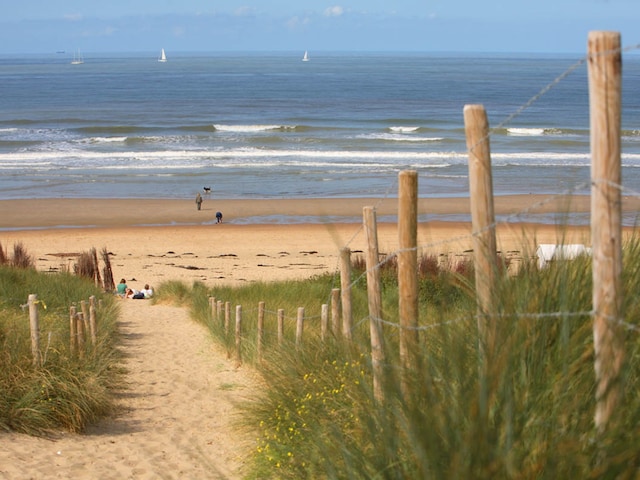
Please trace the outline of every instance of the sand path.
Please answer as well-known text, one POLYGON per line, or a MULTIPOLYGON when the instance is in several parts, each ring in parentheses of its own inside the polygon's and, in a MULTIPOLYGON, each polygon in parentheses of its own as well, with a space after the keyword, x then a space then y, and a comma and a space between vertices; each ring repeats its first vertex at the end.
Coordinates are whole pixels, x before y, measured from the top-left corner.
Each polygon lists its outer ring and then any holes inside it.
POLYGON ((205 328, 189 319, 186 309, 163 305, 152 305, 149 301, 122 300, 122 314, 119 321, 123 339, 122 349, 125 354, 127 388, 118 394, 119 415, 90 428, 85 435, 66 434, 54 441, 17 434, 0 434, 0 478, 15 479, 63 478, 88 479, 227 479, 242 478, 240 473, 252 439, 238 433, 234 426, 239 414, 237 404, 251 394, 259 383, 256 374, 247 366, 237 368, 222 349, 214 344, 205 328))

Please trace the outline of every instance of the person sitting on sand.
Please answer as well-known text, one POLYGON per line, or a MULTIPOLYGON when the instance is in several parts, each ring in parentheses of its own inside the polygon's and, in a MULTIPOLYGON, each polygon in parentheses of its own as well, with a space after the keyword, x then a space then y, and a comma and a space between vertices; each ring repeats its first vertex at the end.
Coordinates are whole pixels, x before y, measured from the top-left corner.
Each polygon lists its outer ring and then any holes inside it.
POLYGON ((153 295, 153 289, 148 285, 150 284, 145 284, 144 288, 140 291, 144 296, 144 298, 151 298, 153 295))
POLYGON ((124 297, 126 294, 127 289, 128 291, 128 287, 124 278, 122 278, 120 282, 117 286, 117 288, 116 292, 119 296, 124 297))
POLYGON ((130 288, 127 288, 124 296, 126 298, 134 298, 136 294, 140 293, 134 289, 130 288))

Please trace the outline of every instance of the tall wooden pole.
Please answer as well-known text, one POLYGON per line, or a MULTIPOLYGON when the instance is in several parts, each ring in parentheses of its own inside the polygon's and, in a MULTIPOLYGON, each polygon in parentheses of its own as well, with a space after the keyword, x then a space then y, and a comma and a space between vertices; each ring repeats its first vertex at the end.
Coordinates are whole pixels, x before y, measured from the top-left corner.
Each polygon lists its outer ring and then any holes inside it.
POLYGON ((620 142, 621 114, 621 66, 620 34, 615 32, 590 32, 588 39, 588 65, 590 108, 591 154, 592 159, 591 172, 592 181, 591 196, 593 275, 593 302, 594 318, 593 327, 595 358, 596 390, 596 402, 595 423, 598 430, 603 432, 620 399, 622 390, 621 381, 621 371, 625 362, 623 328, 616 322, 622 318, 623 292, 622 286, 621 205, 621 151, 620 142))
POLYGON ((466 137, 469 159, 470 209, 471 213, 475 270, 475 285, 478 313, 478 329, 480 361, 479 369, 480 375, 479 414, 485 422, 488 412, 488 391, 491 381, 489 377, 496 340, 496 326, 490 315, 494 312, 492 297, 495 290, 496 250, 495 222, 489 136, 489 125, 484 107, 480 105, 466 105, 463 110, 464 116, 466 137))
POLYGON ((41 365, 41 356, 39 344, 40 331, 39 322, 39 316, 37 306, 37 294, 30 294, 28 297, 28 305, 30 320, 30 328, 31 346, 33 359, 33 363, 36 367, 41 365))
POLYGON ((303 338, 304 316, 305 311, 304 307, 298 307, 297 311, 296 328, 296 332, 295 343, 297 348, 301 347, 303 338))
POLYGON ((417 189, 418 181, 417 171, 407 170, 399 173, 398 220, 399 247, 398 264, 399 309, 400 337, 400 359, 403 367, 402 384, 403 393, 407 399, 409 394, 407 379, 409 375, 416 372, 417 367, 418 329, 418 289, 417 266, 417 189))
POLYGON ((380 271, 378 267, 379 252, 378 245, 376 214, 374 207, 363 207, 363 223, 368 246, 366 258, 368 303, 370 324, 371 357, 372 361, 374 397, 381 403, 384 398, 383 383, 385 356, 383 340, 381 292, 380 277, 380 271))
POLYGON ((351 250, 347 247, 345 247, 340 250, 340 266, 341 288, 342 323, 342 334, 346 340, 351 341, 352 339, 352 321, 351 298, 351 250))
POLYGON ((340 289, 334 288, 331 292, 331 330, 334 335, 339 335, 340 331, 339 325, 340 315, 340 289))

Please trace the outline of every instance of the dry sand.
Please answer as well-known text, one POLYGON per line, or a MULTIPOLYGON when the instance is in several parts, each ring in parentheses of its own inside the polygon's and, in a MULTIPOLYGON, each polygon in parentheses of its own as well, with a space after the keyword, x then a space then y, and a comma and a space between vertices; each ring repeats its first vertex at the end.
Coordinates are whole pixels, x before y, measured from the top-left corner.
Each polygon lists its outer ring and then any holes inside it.
MULTIPOLYGON (((205 200, 202 211, 197 211, 193 200, 52 200, 0 201, 0 245, 10 251, 19 242, 35 257, 38 270, 57 271, 72 268, 76 254, 93 248, 110 251, 115 283, 122 277, 136 289, 148 283, 157 288, 165 280, 201 281, 210 286, 244 284, 248 282, 306 278, 324 272, 338 272, 339 249, 347 246, 354 252, 363 251, 366 243, 360 223, 272 224, 242 223, 243 219, 268 215, 360 217, 364 205, 376 206, 377 215, 394 215, 397 208, 395 200, 349 199, 246 201, 205 200), (221 210, 232 223, 214 224, 215 210, 221 210)), ((235 404, 257 388, 259 380, 247 365, 235 370, 224 352, 213 346, 205 330, 188 319, 184 310, 143 301, 124 300, 120 327, 125 334, 129 389, 119 397, 120 415, 91 428, 86 436, 66 435, 53 441, 12 434, 0 435, 0 478, 40 478, 241 478, 240 470, 252 439, 235 432, 231 423, 238 412, 235 404)), ((515 223, 498 226, 498 248, 516 262, 531 257, 537 243, 589 243, 589 228, 566 228, 528 223, 515 223)), ((469 255, 471 248, 470 224, 457 222, 429 222, 420 224, 418 238, 421 251, 454 261, 469 255)), ((557 199, 552 202, 538 195, 496 198, 496 214, 509 214, 532 209, 536 211, 588 211, 588 198, 557 199)), ((469 214, 468 199, 420 200, 419 213, 469 214)), ((393 253, 399 248, 396 224, 378 223, 380 253, 393 253)), ((635 203, 624 208, 639 208, 635 203)))
POLYGON ((123 335, 127 388, 118 394, 119 415, 91 427, 85 435, 63 434, 54 439, 37 438, 19 434, 0 434, 0 478, 7 479, 183 479, 205 479, 242 478, 241 471, 251 447, 252 435, 240 434, 233 424, 238 420, 238 402, 243 401, 257 388, 259 380, 249 367, 237 368, 220 347, 214 345, 205 328, 189 319, 185 309, 164 305, 153 305, 147 300, 121 300, 122 317, 119 323, 123 335))
MULTIPOLYGON (((9 250, 19 241, 35 257, 38 270, 53 271, 72 267, 78 253, 94 248, 110 252, 115 282, 124 277, 130 285, 139 289, 146 283, 156 287, 165 280, 201 281, 208 285, 239 285, 247 282, 305 278, 318 273, 336 271, 340 248, 349 247, 353 253, 364 250, 366 243, 359 219, 364 206, 375 206, 379 218, 397 213, 396 199, 238 200, 205 199, 203 210, 197 211, 193 200, 142 200, 66 199, 0 201, 0 239, 0 245, 9 250), (276 224, 256 222, 255 218, 273 216, 283 217, 333 219, 342 217, 355 223, 276 224), (215 224, 215 210, 224 211, 225 223, 215 224)), ((536 243, 589 243, 589 228, 566 228, 530 223, 512 223, 498 226, 498 248, 517 257, 529 257, 535 250, 536 243)), ((418 242, 422 253, 447 256, 454 260, 471 249, 470 223, 433 221, 420 224, 418 242)), ((587 212, 589 207, 589 197, 554 198, 535 195, 496 197, 496 214, 503 215, 526 211, 545 212, 587 212)), ((419 213, 469 214, 469 200, 464 198, 420 199, 419 213)), ((398 239, 396 224, 378 222, 380 253, 391 253, 397 251, 398 239)), ((634 202, 626 208, 639 208, 634 202)))

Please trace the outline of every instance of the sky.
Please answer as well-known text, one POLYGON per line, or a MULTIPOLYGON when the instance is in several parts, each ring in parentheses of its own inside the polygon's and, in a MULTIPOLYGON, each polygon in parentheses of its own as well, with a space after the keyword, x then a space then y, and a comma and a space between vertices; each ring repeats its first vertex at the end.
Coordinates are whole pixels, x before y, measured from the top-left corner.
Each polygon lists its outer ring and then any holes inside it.
POLYGON ((281 51, 340 52, 391 52, 586 53, 587 32, 594 30, 610 30, 620 32, 623 46, 629 47, 640 43, 640 0, 299 0, 3 0, 0 9, 0 54, 52 53, 56 51, 111 52, 151 52, 164 48, 169 52, 281 51))

